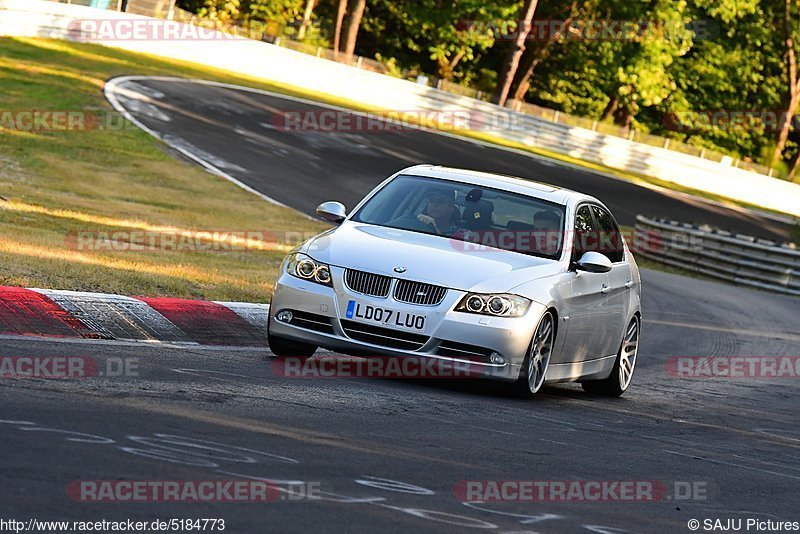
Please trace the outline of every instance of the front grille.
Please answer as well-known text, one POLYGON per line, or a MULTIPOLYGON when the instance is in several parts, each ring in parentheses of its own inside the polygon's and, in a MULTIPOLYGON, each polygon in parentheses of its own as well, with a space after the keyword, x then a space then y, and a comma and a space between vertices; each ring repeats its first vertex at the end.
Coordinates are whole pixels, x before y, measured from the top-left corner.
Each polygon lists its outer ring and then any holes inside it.
POLYGON ((388 296, 392 278, 385 276, 351 269, 347 269, 345 273, 345 282, 347 287, 356 292, 371 296, 383 298, 388 296))
POLYGON ((333 330, 330 318, 325 316, 304 312, 292 310, 293 317, 289 324, 306 329, 329 334, 333 334, 333 330))
POLYGON ((437 355, 468 360, 478 362, 488 362, 490 356, 493 351, 490 349, 452 341, 446 340, 441 342, 436 351, 437 355))
POLYGON ((411 304, 424 305, 437 305, 442 302, 448 290, 442 287, 423 283, 405 280, 398 280, 397 284, 394 291, 394 298, 398 301, 411 304))
POLYGON ((426 336, 392 329, 383 328, 346 320, 341 320, 342 327, 346 335, 352 339, 368 343, 385 347, 412 351, 420 349, 430 339, 426 336))

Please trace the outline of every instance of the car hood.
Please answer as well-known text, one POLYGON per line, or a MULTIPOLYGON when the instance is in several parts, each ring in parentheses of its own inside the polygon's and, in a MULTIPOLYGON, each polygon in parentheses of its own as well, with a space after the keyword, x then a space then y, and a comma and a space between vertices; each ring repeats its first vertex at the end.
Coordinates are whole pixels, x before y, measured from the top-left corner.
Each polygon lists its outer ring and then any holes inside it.
POLYGON ((301 250, 316 260, 330 265, 361 270, 468 291, 485 292, 503 292, 531 280, 560 273, 562 267, 557 261, 486 247, 451 239, 409 231, 347 221, 333 231, 326 232, 306 242, 301 250), (405 268, 400 274, 394 268, 405 268))

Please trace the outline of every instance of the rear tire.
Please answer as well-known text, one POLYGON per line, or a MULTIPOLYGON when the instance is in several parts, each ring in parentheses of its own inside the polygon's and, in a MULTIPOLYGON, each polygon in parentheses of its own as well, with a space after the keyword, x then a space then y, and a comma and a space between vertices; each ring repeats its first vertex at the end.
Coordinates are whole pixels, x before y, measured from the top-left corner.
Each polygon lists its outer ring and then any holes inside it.
POLYGON ((631 383, 637 359, 640 331, 640 319, 635 315, 626 328, 626 332, 610 375, 607 379, 601 380, 585 381, 580 384, 586 392, 596 394, 613 397, 619 397, 628 389, 631 383))
POLYGON ((543 315, 538 324, 517 380, 513 385, 513 390, 516 396, 527 399, 533 398, 543 385, 550 360, 555 337, 555 325, 553 314, 548 311, 543 315))
POLYGON ((270 329, 272 318, 268 318, 268 343, 270 351, 278 357, 294 357, 309 358, 315 353, 318 347, 314 345, 281 338, 272 335, 270 329))

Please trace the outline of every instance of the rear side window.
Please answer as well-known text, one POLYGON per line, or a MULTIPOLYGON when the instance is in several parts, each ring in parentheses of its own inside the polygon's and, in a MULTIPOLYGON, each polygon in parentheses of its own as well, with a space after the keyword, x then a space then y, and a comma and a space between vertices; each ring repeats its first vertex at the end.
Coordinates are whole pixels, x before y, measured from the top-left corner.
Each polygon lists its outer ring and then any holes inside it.
POLYGON ((589 206, 584 205, 578 209, 576 215, 573 245, 573 261, 577 261, 585 252, 592 251, 597 251, 597 241, 594 237, 598 234, 589 206))
POLYGON ((604 254, 614 263, 623 261, 624 257, 624 250, 623 237, 613 218, 608 211, 598 206, 593 205, 592 210, 599 226, 598 241, 598 251, 604 254))

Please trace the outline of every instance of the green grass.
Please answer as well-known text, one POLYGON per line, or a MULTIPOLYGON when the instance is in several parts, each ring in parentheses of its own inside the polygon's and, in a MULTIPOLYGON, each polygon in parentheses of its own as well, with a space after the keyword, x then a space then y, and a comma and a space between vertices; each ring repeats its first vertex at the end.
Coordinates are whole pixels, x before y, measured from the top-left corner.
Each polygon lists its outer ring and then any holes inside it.
MULTIPOLYGON (((320 231, 326 227, 289 209, 270 204, 224 180, 177 158, 162 144, 137 128, 120 131, 86 131, 34 132, 0 129, 0 265, 0 285, 87 290, 126 294, 266 302, 270 296, 280 260, 299 235, 320 231), (172 236, 181 231, 259 231, 266 235, 259 241, 235 245, 236 250, 213 252, 191 249, 191 243, 184 242, 183 250, 141 251, 77 250, 69 238, 82 231, 101 236, 100 232, 126 231, 143 230, 172 236)), ((246 84, 247 80, 98 46, 37 39, 0 39, 0 111, 48 110, 111 111, 101 91, 107 78, 125 74, 182 75, 246 84)))

